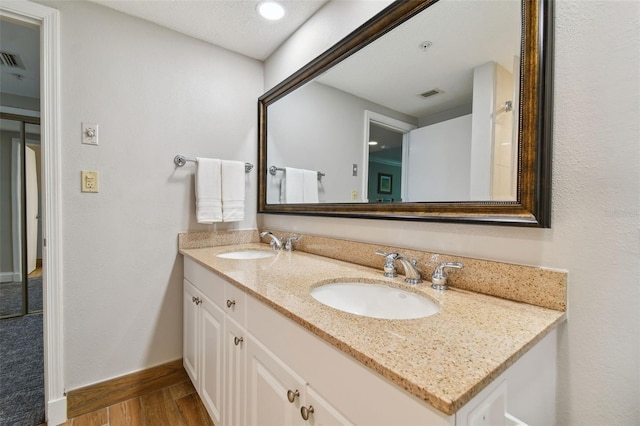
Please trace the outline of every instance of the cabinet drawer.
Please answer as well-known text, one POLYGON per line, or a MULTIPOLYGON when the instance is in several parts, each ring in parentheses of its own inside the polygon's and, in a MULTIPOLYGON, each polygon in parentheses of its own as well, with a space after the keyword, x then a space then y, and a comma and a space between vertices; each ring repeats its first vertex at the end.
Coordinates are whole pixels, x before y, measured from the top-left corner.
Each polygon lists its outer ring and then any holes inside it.
POLYGON ((247 297, 245 292, 232 284, 221 279, 220 279, 224 284, 224 302, 223 309, 226 314, 243 327, 246 327, 247 297))
POLYGON ((445 416, 400 388, 333 347, 299 325, 252 297, 248 296, 247 325, 248 331, 284 363, 307 381, 317 395, 326 398, 335 410, 356 424, 372 426, 377 425, 412 425, 451 426, 455 420, 454 416, 445 416))
POLYGON ((185 257, 184 260, 184 277, 208 298, 222 308, 224 301, 224 281, 211 271, 189 258, 185 257))

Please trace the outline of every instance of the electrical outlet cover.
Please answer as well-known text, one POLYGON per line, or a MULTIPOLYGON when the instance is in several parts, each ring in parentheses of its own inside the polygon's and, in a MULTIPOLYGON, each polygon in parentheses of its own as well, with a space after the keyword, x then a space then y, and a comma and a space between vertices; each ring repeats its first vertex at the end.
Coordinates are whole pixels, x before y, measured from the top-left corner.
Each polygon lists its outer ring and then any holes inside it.
POLYGON ((81 191, 91 193, 97 193, 99 189, 98 171, 84 171, 84 169, 81 173, 81 191))

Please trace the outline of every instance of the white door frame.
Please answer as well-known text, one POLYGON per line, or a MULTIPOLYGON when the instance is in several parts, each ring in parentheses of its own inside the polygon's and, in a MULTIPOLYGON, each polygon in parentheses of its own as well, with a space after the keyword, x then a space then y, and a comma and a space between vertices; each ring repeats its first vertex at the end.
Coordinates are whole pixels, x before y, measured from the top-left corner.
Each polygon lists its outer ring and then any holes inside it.
POLYGON ((402 194, 403 200, 406 195, 405 185, 406 185, 407 164, 408 149, 407 151, 408 141, 408 133, 417 128, 417 126, 385 115, 368 110, 364 110, 364 137, 363 150, 362 181, 361 198, 363 202, 368 202, 368 175, 369 153, 369 135, 370 123, 374 123, 398 132, 403 133, 402 182, 402 194))
POLYGON ((0 4, 0 14, 20 21, 39 25, 41 30, 41 98, 40 105, 42 162, 43 238, 44 355, 45 407, 47 424, 59 424, 65 422, 67 405, 64 387, 63 330, 62 311, 62 279, 61 196, 60 89, 60 74, 59 11, 42 5, 23 0, 3 0, 0 4))

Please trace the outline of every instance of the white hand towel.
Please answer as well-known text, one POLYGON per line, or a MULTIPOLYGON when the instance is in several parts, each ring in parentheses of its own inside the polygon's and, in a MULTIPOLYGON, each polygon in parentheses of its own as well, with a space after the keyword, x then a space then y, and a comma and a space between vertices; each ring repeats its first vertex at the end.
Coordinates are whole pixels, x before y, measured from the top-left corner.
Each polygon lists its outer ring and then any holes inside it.
POLYGON ((229 161, 223 160, 221 163, 222 187, 222 217, 224 222, 240 221, 244 219, 245 201, 245 163, 238 161, 229 161))
POLYGON ((307 170, 303 170, 303 195, 304 203, 319 203, 318 186, 318 175, 316 171, 307 170))
POLYGON ((293 168, 289 167, 285 167, 285 202, 289 204, 296 203, 304 203, 304 174, 302 169, 293 168))
POLYGON ((221 167, 220 160, 216 159, 202 158, 196 158, 197 163, 196 178, 196 215, 198 223, 212 223, 222 221, 221 177, 221 167))

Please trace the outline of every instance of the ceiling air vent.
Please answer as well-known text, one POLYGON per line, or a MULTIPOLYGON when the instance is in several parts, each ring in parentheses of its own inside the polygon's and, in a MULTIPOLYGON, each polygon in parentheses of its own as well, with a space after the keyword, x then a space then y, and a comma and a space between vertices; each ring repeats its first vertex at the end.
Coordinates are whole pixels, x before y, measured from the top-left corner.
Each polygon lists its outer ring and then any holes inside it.
POLYGON ((419 94, 418 96, 425 99, 438 94, 443 93, 444 93, 444 91, 440 89, 433 89, 426 92, 419 94))
POLYGON ((18 54, 15 54, 7 52, 0 52, 0 65, 9 67, 10 68, 15 68, 26 69, 23 62, 21 58, 18 54))

